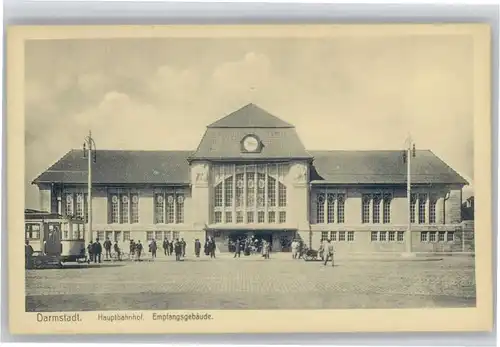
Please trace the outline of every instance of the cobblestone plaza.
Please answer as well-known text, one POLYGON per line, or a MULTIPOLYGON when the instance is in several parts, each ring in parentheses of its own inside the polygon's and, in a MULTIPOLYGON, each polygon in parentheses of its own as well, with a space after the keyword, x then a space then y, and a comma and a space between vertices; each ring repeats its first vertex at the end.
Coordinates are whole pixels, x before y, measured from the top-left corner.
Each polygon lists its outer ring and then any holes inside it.
POLYGON ((422 308, 475 307, 475 291, 474 258, 462 256, 423 258, 337 258, 334 266, 325 266, 320 262, 306 262, 302 260, 291 260, 291 254, 273 254, 269 260, 254 256, 233 259, 230 254, 222 254, 215 259, 186 257, 184 261, 175 262, 174 258, 161 255, 154 261, 132 262, 128 261, 75 266, 63 269, 26 270, 26 310, 31 312, 68 311, 117 310, 208 309, 322 309, 375 308, 422 308))

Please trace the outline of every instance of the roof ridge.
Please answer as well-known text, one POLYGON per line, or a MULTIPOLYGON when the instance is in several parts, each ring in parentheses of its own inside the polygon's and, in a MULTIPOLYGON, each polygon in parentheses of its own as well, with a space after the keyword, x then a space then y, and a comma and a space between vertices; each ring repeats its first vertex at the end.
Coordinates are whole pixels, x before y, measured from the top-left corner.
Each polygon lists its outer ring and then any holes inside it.
POLYGON ((249 103, 208 125, 207 128, 295 128, 295 126, 272 114, 254 103, 249 103), (253 125, 245 124, 244 122, 249 120, 249 118, 255 119, 259 122, 263 122, 263 125, 253 125), (266 120, 270 124, 264 124, 266 120))

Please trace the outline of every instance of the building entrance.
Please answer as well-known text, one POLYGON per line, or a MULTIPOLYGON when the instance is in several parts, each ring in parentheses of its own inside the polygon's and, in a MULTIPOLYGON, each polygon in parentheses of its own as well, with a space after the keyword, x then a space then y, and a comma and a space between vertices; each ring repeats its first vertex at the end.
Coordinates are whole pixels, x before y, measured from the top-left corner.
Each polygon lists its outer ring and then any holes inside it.
POLYGON ((247 230, 215 230, 207 231, 207 237, 212 237, 215 241, 218 249, 222 252, 234 252, 236 247, 236 242, 239 241, 243 252, 243 246, 245 245, 245 241, 250 242, 254 251, 260 252, 264 240, 270 244, 271 251, 278 252, 289 252, 291 243, 295 234, 295 231, 275 230, 247 230))

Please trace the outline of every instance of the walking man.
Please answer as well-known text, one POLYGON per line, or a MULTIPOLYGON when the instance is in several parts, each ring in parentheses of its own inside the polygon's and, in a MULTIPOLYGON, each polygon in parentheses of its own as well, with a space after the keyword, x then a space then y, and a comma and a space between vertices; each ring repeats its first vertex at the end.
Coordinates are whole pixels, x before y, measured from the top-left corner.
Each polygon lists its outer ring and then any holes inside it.
POLYGON ((182 253, 182 257, 185 257, 186 251, 186 247, 187 245, 184 239, 182 237, 181 239, 181 243, 182 253))
POLYGON ((237 258, 236 257, 240 258, 241 252, 241 244, 239 239, 237 239, 235 243, 235 253, 233 258, 237 258))
POLYGON ((140 240, 139 239, 137 244, 136 244, 137 260, 138 261, 140 261, 141 254, 143 250, 143 246, 140 240))
POLYGON ((333 253, 334 253, 333 244, 332 244, 330 239, 326 239, 325 242, 323 249, 324 253, 324 265, 326 266, 328 262, 329 258, 331 258, 332 263, 332 267, 334 266, 334 262, 333 253))
POLYGON ((115 241, 114 247, 114 251, 117 255, 117 258, 120 262, 121 260, 121 251, 118 245, 117 241, 115 241))
POLYGON ((176 259, 176 261, 180 261, 181 256, 182 252, 182 245, 181 243, 177 238, 175 242, 174 248, 176 259))
POLYGON ((156 259, 157 245, 156 240, 152 240, 151 245, 150 243, 150 248, 153 260, 155 257, 156 259))
POLYGON ((164 250, 164 255, 168 255, 166 254, 169 253, 169 247, 168 240, 166 237, 163 242, 162 246, 164 250))
POLYGON ((200 256, 201 247, 201 243, 198 238, 197 240, 196 238, 195 243, 195 256, 198 257, 200 256))

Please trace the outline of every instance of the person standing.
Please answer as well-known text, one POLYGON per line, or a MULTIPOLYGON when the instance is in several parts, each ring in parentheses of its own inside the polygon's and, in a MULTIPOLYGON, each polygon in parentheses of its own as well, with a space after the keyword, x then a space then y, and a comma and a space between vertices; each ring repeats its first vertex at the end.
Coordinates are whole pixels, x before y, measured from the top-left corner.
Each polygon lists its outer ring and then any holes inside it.
POLYGON ((215 254, 216 246, 215 241, 212 237, 209 242, 210 257, 212 258, 216 258, 215 254))
POLYGON ((94 263, 101 263, 102 247, 101 243, 99 242, 99 238, 97 238, 95 243, 93 245, 93 249, 94 263))
POLYGON ((292 257, 293 259, 297 259, 298 249, 299 246, 297 240, 294 239, 292 242, 291 246, 292 250, 292 257))
POLYGON ((241 252, 241 246, 240 241, 238 238, 235 243, 235 250, 234 257, 232 258, 236 258, 236 257, 240 258, 241 252))
POLYGON ((173 255, 174 253, 174 240, 171 240, 169 243, 169 255, 173 255))
POLYGON ((87 250, 89 257, 88 261, 91 262, 93 261, 93 241, 91 240, 88 245, 87 248, 87 250))
POLYGON ((264 241, 263 247, 264 257, 265 259, 269 259, 270 257, 270 243, 268 241, 264 241))
POLYGON ((181 256, 182 252, 182 245, 181 243, 177 238, 175 242, 174 248, 176 259, 176 261, 180 261, 181 256))
POLYGON ((117 255, 117 260, 121 261, 121 251, 118 245, 117 241, 115 241, 114 246, 114 251, 117 255))
POLYGON ((130 239, 129 248, 129 259, 132 260, 133 260, 135 254, 136 248, 136 246, 133 239, 131 241, 130 239))
POLYGON ((108 237, 106 240, 103 244, 105 251, 105 257, 107 261, 110 257, 111 259, 111 250, 112 244, 108 237))
POLYGON ((185 257, 186 251, 186 247, 187 245, 184 239, 182 237, 180 242, 181 244, 182 253, 182 257, 185 257))
POLYGON ((138 244, 137 242, 135 249, 136 247, 137 259, 135 260, 139 261, 141 260, 140 258, 143 250, 143 246, 140 240, 138 240, 138 244))
POLYGON ((152 259, 155 259, 156 257, 157 249, 157 245, 156 240, 152 240, 151 245, 150 243, 150 248, 152 256, 152 259))
POLYGON ((32 256, 34 252, 33 248, 32 247, 29 243, 29 240, 26 240, 25 243, 25 268, 27 269, 31 269, 32 267, 32 256))
POLYGON ((196 238, 195 243, 195 247, 194 245, 195 251, 195 256, 198 257, 200 256, 201 247, 201 243, 198 238, 197 240, 196 238))
POLYGON ((162 246, 164 250, 164 255, 168 255, 169 253, 169 247, 168 240, 166 237, 163 242, 162 246))

